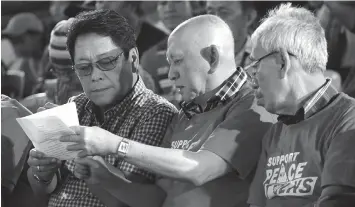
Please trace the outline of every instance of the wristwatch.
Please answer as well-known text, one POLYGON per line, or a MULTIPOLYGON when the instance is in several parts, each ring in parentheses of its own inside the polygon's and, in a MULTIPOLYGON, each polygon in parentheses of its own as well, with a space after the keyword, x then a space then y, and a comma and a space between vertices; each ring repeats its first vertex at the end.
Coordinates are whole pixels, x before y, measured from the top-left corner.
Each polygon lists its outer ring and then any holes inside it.
POLYGON ((126 158, 125 157, 128 151, 130 143, 124 138, 123 138, 121 142, 119 144, 117 151, 118 156, 122 158, 126 158))

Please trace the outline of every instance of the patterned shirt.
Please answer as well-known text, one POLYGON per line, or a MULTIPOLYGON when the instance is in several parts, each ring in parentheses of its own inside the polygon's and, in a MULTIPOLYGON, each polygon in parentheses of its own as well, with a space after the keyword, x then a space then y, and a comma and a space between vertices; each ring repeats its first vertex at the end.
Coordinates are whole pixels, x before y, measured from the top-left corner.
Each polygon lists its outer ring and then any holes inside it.
POLYGON ((203 108, 193 100, 189 102, 182 102, 181 101, 180 106, 184 112, 187 118, 191 119, 194 114, 202 113, 210 110, 214 108, 219 104, 222 103, 222 104, 227 102, 232 99, 233 96, 237 93, 247 80, 247 75, 244 70, 240 67, 237 67, 236 71, 226 80, 222 83, 222 86, 220 90, 213 96, 207 101, 207 105, 205 109, 201 109, 203 108))
MULTIPOLYGON (((172 118, 177 111, 175 107, 166 100, 155 94, 151 91, 147 89, 140 77, 131 92, 120 102, 104 113, 103 121, 99 121, 98 117, 94 113, 95 105, 83 93, 70 100, 75 102, 77 106, 77 111, 79 118, 80 125, 87 126, 98 126, 112 133, 125 138, 149 145, 158 146, 160 145, 165 134, 167 128, 172 118)), ((104 205, 97 197, 92 194, 84 181, 76 178, 73 174, 75 163, 72 161, 66 161, 64 168, 70 172, 67 177, 51 196, 49 202, 48 206, 64 207, 103 207, 104 205)), ((121 159, 114 155, 108 155, 103 158, 109 163, 122 171, 139 175, 148 179, 154 182, 155 176, 151 173, 146 171, 121 159)))
POLYGON ((301 108, 297 111, 295 115, 280 115, 277 119, 287 125, 294 124, 295 124, 310 117, 328 105, 338 92, 331 84, 331 79, 327 78, 326 83, 306 100, 301 108))

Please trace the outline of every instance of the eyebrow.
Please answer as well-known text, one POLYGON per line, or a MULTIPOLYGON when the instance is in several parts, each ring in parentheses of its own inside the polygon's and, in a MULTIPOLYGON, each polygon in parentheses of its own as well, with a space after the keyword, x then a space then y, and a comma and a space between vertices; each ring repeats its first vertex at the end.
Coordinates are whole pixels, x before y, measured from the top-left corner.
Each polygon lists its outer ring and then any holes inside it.
MULTIPOLYGON (((96 55, 93 59, 95 61, 99 60, 99 59, 104 57, 111 56, 111 55, 114 56, 113 52, 114 54, 114 52, 119 50, 119 48, 115 48, 115 49, 110 50, 106 52, 96 55)), ((88 61, 92 60, 92 59, 84 57, 80 57, 78 60, 78 61, 85 60, 83 61, 88 61)))

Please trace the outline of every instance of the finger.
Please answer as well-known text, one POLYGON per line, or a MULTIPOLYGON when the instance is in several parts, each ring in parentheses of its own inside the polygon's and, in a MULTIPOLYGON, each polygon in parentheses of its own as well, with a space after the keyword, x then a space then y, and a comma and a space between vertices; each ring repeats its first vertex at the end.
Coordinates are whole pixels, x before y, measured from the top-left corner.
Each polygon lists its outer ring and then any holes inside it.
POLYGON ((85 150, 85 145, 81 143, 77 144, 68 145, 66 148, 68 151, 76 151, 85 150))
POLYGON ((49 172, 54 172, 58 169, 58 165, 54 164, 50 164, 50 165, 43 166, 37 165, 39 166, 31 166, 31 168, 32 168, 34 172, 44 172, 42 173, 49 172))
POLYGON ((45 157, 45 154, 41 152, 36 149, 31 149, 29 154, 31 157, 40 159, 45 157))
POLYGON ((86 157, 90 155, 87 151, 88 150, 83 149, 85 150, 83 150, 78 153, 78 157, 82 158, 86 157))
POLYGON ((76 177, 79 179, 84 180, 89 178, 90 177, 84 174, 82 174, 76 171, 74 171, 75 178, 76 177))
POLYGON ((82 133, 85 128, 84 126, 71 126, 69 127, 75 134, 79 135, 82 134, 82 133))
POLYGON ((83 142, 83 139, 80 135, 79 137, 76 133, 76 135, 69 135, 60 137, 59 140, 62 142, 74 142, 79 143, 83 142))
POLYGON ((76 171, 81 174, 84 175, 89 176, 89 173, 90 171, 88 166, 80 165, 76 165, 75 167, 75 171, 76 171))
POLYGON ((31 166, 46 166, 51 164, 58 165, 60 162, 55 158, 44 158, 40 159, 30 159, 28 160, 28 164, 31 166))
POLYGON ((37 110, 37 112, 41 112, 47 109, 43 107, 39 107, 37 110))
POLYGON ((94 160, 90 158, 80 158, 76 160, 77 161, 75 162, 80 164, 89 166, 90 168, 94 167, 92 168, 97 168, 98 166, 98 165, 97 161, 94 160))

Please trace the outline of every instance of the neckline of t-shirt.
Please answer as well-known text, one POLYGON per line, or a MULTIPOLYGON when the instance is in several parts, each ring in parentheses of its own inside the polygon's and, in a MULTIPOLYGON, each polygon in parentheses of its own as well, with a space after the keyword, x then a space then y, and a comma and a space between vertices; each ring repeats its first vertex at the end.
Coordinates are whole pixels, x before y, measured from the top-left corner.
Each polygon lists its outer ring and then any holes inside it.
POLYGON ((345 94, 340 92, 340 93, 336 95, 337 97, 328 105, 324 108, 320 110, 320 111, 316 113, 312 116, 306 119, 295 124, 288 125, 284 124, 283 123, 283 127, 288 128, 296 128, 301 127, 308 124, 313 121, 316 120, 320 116, 331 108, 333 108, 335 104, 339 104, 339 101, 344 98, 345 98, 345 94))

